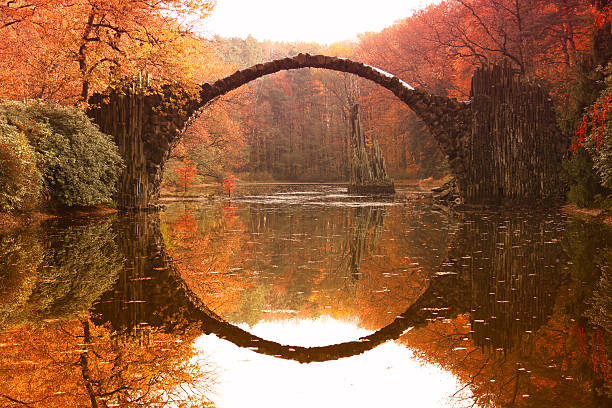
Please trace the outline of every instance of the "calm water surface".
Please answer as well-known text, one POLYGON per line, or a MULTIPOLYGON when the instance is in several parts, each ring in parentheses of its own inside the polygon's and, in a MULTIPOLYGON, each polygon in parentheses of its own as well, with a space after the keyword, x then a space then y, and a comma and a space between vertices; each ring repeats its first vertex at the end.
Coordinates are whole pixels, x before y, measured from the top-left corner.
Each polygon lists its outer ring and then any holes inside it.
POLYGON ((231 202, 206 199, 168 204, 164 212, 93 219, 56 220, 0 236, 0 407, 214 406, 219 407, 405 406, 424 407, 611 407, 612 377, 608 363, 612 357, 612 229, 552 211, 446 213, 421 200, 384 200, 346 195, 340 186, 279 185, 243 188, 231 202))

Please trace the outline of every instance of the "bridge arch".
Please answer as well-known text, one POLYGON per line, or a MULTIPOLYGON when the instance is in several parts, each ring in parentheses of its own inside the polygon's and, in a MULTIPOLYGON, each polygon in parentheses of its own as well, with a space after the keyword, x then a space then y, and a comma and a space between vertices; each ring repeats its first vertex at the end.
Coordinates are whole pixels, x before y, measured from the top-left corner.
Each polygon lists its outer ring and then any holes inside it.
POLYGON ((206 334, 213 334, 240 347, 249 349, 257 353, 302 363, 321 362, 341 359, 361 354, 373 349, 386 342, 399 339, 402 335, 417 327, 422 327, 437 319, 445 318, 452 318, 465 311, 465 295, 468 291, 468 282, 465 277, 455 274, 440 276, 434 276, 430 285, 418 299, 390 323, 370 334, 354 340, 322 346, 315 346, 309 347, 283 344, 257 336, 225 320, 210 310, 187 286, 177 273, 175 282, 180 286, 179 292, 190 304, 192 318, 197 319, 201 330, 206 334), (455 296, 445 296, 449 291, 455 296))
POLYGON ((225 78, 201 85, 198 98, 189 97, 184 91, 177 96, 177 91, 167 87, 160 93, 150 95, 138 94, 129 94, 94 95, 90 98, 91 114, 104 132, 112 134, 116 140, 123 157, 129 158, 121 180, 117 199, 119 207, 125 209, 143 209, 153 207, 158 200, 164 168, 172 149, 179 141, 185 130, 213 100, 258 78, 281 71, 305 68, 319 68, 354 74, 371 81, 389 90, 417 114, 423 120, 448 160, 460 188, 464 183, 465 166, 460 156, 462 141, 470 132, 471 120, 470 105, 450 98, 432 95, 422 90, 415 89, 397 77, 378 68, 347 59, 322 55, 300 54, 296 56, 271 61, 240 70, 225 78), (168 107, 166 101, 171 98, 185 101, 181 106, 168 107))

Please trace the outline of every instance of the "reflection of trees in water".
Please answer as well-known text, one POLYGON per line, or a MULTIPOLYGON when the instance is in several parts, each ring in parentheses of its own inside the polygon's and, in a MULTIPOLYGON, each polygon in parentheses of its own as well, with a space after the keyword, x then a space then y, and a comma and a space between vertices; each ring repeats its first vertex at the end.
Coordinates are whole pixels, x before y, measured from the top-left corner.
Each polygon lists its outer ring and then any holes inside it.
POLYGON ((379 242, 384 226, 385 209, 380 207, 355 207, 349 217, 350 224, 347 228, 347 235, 340 266, 337 271, 343 276, 351 276, 355 281, 359 279, 362 261, 365 253, 373 251, 379 242))
POLYGON ((46 234, 41 230, 31 230, 11 233, 0 237, 0 265, 2 265, 2 297, 8 301, 2 302, 8 306, 0 315, 0 327, 12 326, 28 323, 35 323, 43 319, 64 319, 73 318, 89 308, 103 293, 111 288, 122 266, 122 258, 117 248, 115 235, 109 222, 100 222, 92 224, 60 227, 49 224, 46 234))
POLYGON ((464 214, 465 220, 452 244, 450 261, 441 269, 441 273, 456 273, 469 279, 462 302, 464 314, 450 320, 437 320, 424 329, 411 332, 401 340, 417 349, 422 357, 450 369, 471 388, 478 402, 484 406, 559 407, 591 407, 610 406, 610 401, 600 394, 609 392, 610 382, 602 378, 602 355, 610 356, 610 336, 603 331, 609 306, 604 270, 610 265, 606 248, 612 248, 612 231, 600 226, 573 221, 566 225, 562 216, 556 214, 546 217, 519 215, 502 217, 498 215, 464 214), (597 343, 600 337, 605 351, 597 343))
MULTIPOLYGON (((114 313, 132 326, 144 328, 142 317, 155 315, 138 312, 143 305, 137 298, 155 301, 141 284, 148 281, 156 265, 151 251, 156 248, 156 239, 142 238, 131 241, 132 237, 141 237, 147 229, 145 224, 132 223, 125 229, 120 225, 101 221, 83 225, 60 225, 50 222, 45 229, 16 232, 0 236, 1 281, 0 323, 6 330, 0 333, 0 406, 30 406, 43 407, 88 406, 96 407, 115 406, 129 407, 161 406, 173 401, 180 406, 206 406, 205 392, 213 379, 213 372, 196 360, 192 342, 200 332, 184 325, 181 334, 168 333, 149 327, 145 330, 130 330, 139 335, 137 339, 125 334, 119 335, 107 326, 90 324, 87 311, 98 298, 113 287, 122 287, 132 307, 119 306, 126 315, 114 313), (124 267, 125 256, 137 259, 124 267)), ((170 322, 177 315, 161 312, 170 322)), ((157 239, 162 235, 156 230, 151 236, 157 239)), ((167 297, 165 303, 172 303, 167 297)))
POLYGON ((151 343, 145 347, 133 341, 119 341, 108 328, 94 325, 86 318, 49 323, 35 328, 28 325, 0 333, 0 340, 4 346, 0 348, 0 407, 24 406, 45 408, 90 406, 95 407, 158 407, 171 405, 175 406, 196 407, 206 406, 206 399, 202 393, 207 389, 198 384, 209 385, 213 378, 193 359, 196 354, 190 341, 185 341, 185 337, 178 337, 157 331, 151 333, 151 343))
POLYGON ((0 329, 13 326, 28 319, 24 316, 28 301, 33 292, 36 281, 36 272, 43 256, 42 247, 38 234, 32 231, 18 231, 11 234, 0 235, 0 329))
MULTIPOLYGON (((461 227, 455 234, 449 257, 451 261, 445 263, 441 270, 441 275, 433 279, 429 289, 420 301, 427 315, 439 320, 448 315, 446 311, 450 306, 454 315, 464 312, 470 313, 474 339, 476 344, 488 350, 500 349, 509 350, 538 329, 550 315, 559 283, 558 270, 561 252, 556 242, 558 231, 547 219, 483 217, 467 215, 461 227)), ((145 220, 124 224, 119 243, 127 265, 116 286, 96 308, 118 331, 146 332, 147 324, 171 330, 184 329, 193 318, 193 307, 184 294, 166 254, 158 219, 149 217, 145 220)), ((353 215, 352 225, 348 233, 348 251, 345 264, 352 275, 368 247, 376 245, 384 222, 384 211, 376 208, 358 208, 353 215)))
POLYGON ((123 268, 113 288, 104 294, 102 298, 93 308, 93 313, 101 318, 100 323, 109 322, 114 331, 132 339, 138 338, 143 343, 148 343, 148 333, 152 327, 162 328, 166 331, 178 333, 189 331, 189 324, 188 320, 189 306, 184 296, 174 296, 180 288, 170 280, 171 269, 160 229, 159 215, 143 213, 122 216, 117 224, 118 234, 117 244, 125 261, 123 268))
MULTIPOLYGON (((232 266, 244 267, 236 276, 251 283, 239 301, 240 309, 229 315, 231 321, 254 323, 262 319, 275 319, 287 317, 278 311, 288 310, 301 317, 312 318, 322 315, 328 315, 338 319, 359 317, 360 324, 367 328, 376 329, 388 324, 426 289, 428 277, 435 272, 444 258, 449 232, 448 221, 444 215, 435 214, 418 204, 388 207, 331 207, 324 210, 300 207, 270 208, 255 205, 242 209, 240 215, 245 224, 244 241, 240 254, 234 257, 232 266), (263 314, 262 309, 276 312, 263 314), (247 271, 258 271, 249 276, 247 271)), ((227 298, 228 290, 221 290, 221 295, 227 298)))
MULTIPOLYGON (((610 257, 604 249, 612 245, 612 240, 603 239, 601 234, 588 235, 589 228, 577 229, 570 224, 563 240, 563 247, 574 263, 570 268, 570 284, 565 281, 558 265, 564 257, 555 241, 561 234, 562 226, 545 218, 464 215, 465 221, 455 233, 448 260, 418 302, 418 307, 407 310, 403 318, 425 323, 425 319, 435 320, 426 329, 428 333, 438 330, 437 337, 430 333, 428 341, 439 346, 422 346, 429 358, 451 368, 483 398, 479 400, 493 404, 514 402, 523 406, 536 406, 552 399, 561 406, 565 400, 588 397, 588 386, 562 378, 571 375, 586 383, 588 375, 566 369, 574 363, 567 358, 569 352, 581 353, 565 320, 573 317, 583 327, 597 325, 605 329, 608 314, 598 312, 609 303, 608 280, 601 270, 606 270, 610 257), (572 296, 558 297, 561 285, 572 285, 572 296), (564 315, 558 305, 553 309, 555 302, 562 302, 569 315, 564 315), (504 348, 503 354, 490 351, 504 348)), ((189 294, 167 257, 158 221, 154 215, 147 215, 142 219, 118 224, 116 246, 127 260, 115 287, 96 308, 97 322, 108 321, 112 328, 127 334, 120 340, 115 337, 116 347, 139 346, 132 340, 134 335, 149 345, 156 344, 154 336, 169 336, 173 330, 179 338, 189 339, 194 331, 217 332, 244 347, 257 346, 260 341, 211 318, 189 294)), ((274 344, 263 345, 261 352, 299 359, 333 359, 368 349, 367 343, 358 341, 347 345, 293 352, 274 344)), ((596 349, 596 330, 585 331, 587 354, 582 365, 592 373, 592 355, 596 349)), ((407 326, 395 322, 372 338, 372 343, 398 337, 407 326)), ((375 220, 367 230, 363 247, 367 249, 377 224, 376 217, 369 214, 353 225, 368 225, 368 219, 375 220)))
POLYGON ((245 241, 244 227, 241 218, 235 215, 236 208, 229 204, 218 206, 200 212, 188 206, 170 208, 163 213, 161 226, 163 233, 166 247, 173 260, 173 265, 192 290, 216 313, 227 315, 235 311, 245 290, 251 284, 249 279, 242 279, 243 275, 250 276, 249 271, 242 271, 239 275, 232 267, 236 254, 240 254, 245 241))
POLYGON ((602 406, 612 406, 612 246, 612 229, 600 223, 574 219, 568 225, 562 244, 571 261, 569 268, 569 285, 572 295, 565 303, 564 307, 574 323, 571 331, 576 357, 569 366, 575 368, 577 376, 582 376, 593 383, 593 391, 602 400, 602 406))

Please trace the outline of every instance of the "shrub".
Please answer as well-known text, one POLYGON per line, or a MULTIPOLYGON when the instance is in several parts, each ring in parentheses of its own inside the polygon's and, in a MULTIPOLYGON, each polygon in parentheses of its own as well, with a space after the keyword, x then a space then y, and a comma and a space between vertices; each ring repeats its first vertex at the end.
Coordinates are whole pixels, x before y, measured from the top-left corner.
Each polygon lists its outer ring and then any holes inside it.
POLYGON ((601 185, 601 179, 595 171, 593 167, 593 162, 588 152, 585 149, 581 148, 567 160, 563 164, 569 187, 568 195, 568 199, 572 202, 576 203, 579 207, 589 207, 594 205, 597 196, 605 195, 605 190, 601 185))
POLYGON ((601 179, 601 185, 609 189, 612 189, 612 121, 610 117, 607 113, 610 103, 610 96, 612 96, 612 89, 608 89, 594 104, 602 110, 605 108, 606 115, 601 117, 600 124, 592 129, 590 137, 586 138, 584 144, 592 159, 594 168, 596 172, 601 179))
POLYGON ((4 211, 32 209, 35 204, 39 202, 41 193, 42 181, 37 165, 35 152, 22 132, 10 125, 0 117, 0 210, 4 211))
POLYGON ((573 156, 565 163, 570 189, 568 195, 569 199, 582 207, 589 206, 610 206, 607 197, 611 192, 612 186, 612 122, 608 113, 612 97, 612 64, 602 71, 606 74, 606 87, 592 105, 585 110, 572 144, 573 156))
POLYGON ((122 163, 117 147, 109 136, 100 132, 99 128, 81 111, 77 109, 39 102, 22 103, 12 102, 0 105, 0 117, 4 115, 9 123, 24 132, 37 152, 45 190, 53 200, 60 204, 68 206, 80 205, 84 206, 110 202, 115 189, 122 163))

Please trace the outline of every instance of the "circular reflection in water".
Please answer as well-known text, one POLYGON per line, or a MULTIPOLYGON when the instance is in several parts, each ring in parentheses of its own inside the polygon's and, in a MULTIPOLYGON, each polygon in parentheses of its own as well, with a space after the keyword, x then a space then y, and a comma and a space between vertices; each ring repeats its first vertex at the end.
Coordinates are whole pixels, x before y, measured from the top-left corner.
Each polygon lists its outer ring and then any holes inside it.
POLYGON ((260 321, 288 317, 313 317, 328 315, 338 318, 359 317, 361 326, 374 331, 388 325, 420 296, 428 286, 428 280, 444 260, 451 226, 445 216, 432 213, 429 208, 388 199, 368 199, 341 194, 337 186, 309 186, 307 191, 270 191, 257 195, 244 195, 228 203, 192 203, 185 205, 171 204, 162 216, 164 236, 169 253, 181 277, 207 308, 231 323, 253 325, 260 321))

